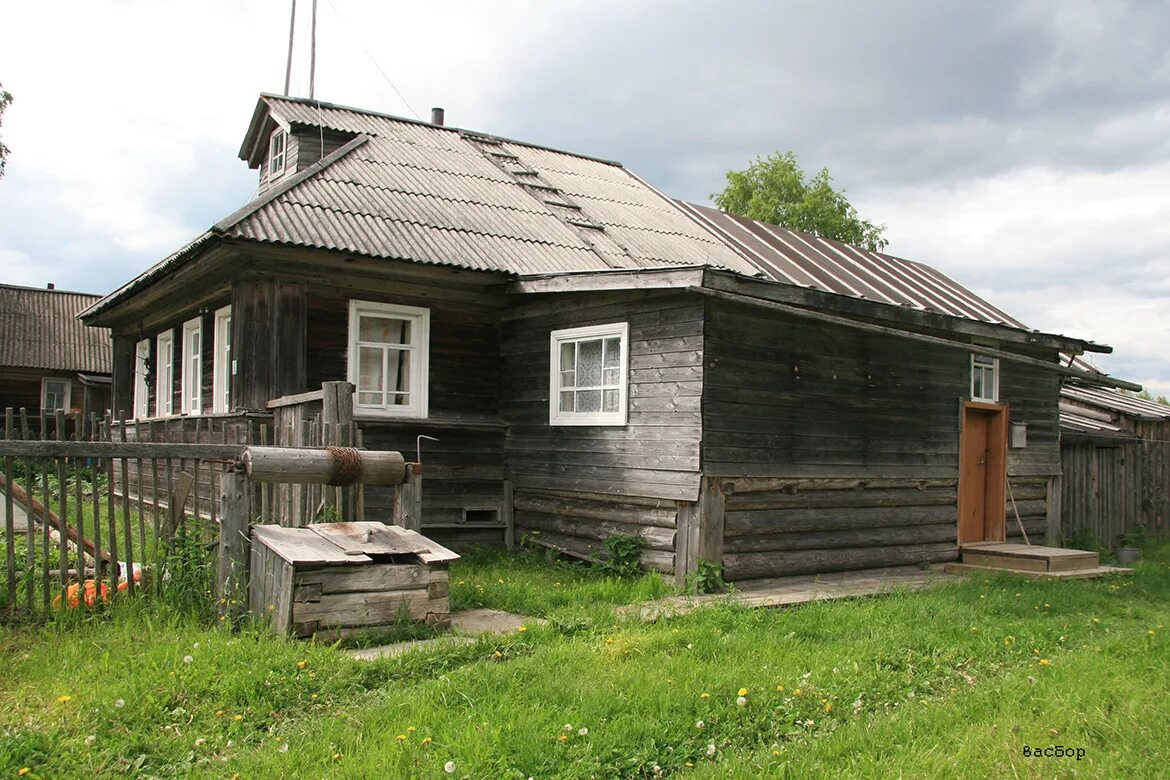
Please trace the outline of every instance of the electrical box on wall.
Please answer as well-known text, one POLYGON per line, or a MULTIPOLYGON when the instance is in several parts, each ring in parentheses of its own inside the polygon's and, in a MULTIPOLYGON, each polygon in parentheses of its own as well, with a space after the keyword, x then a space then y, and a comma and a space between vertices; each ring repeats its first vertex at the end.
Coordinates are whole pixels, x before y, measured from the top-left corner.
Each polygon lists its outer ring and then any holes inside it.
POLYGON ((1011 448, 1027 448, 1027 424, 1023 422, 1012 422, 1010 428, 1010 444, 1011 448))

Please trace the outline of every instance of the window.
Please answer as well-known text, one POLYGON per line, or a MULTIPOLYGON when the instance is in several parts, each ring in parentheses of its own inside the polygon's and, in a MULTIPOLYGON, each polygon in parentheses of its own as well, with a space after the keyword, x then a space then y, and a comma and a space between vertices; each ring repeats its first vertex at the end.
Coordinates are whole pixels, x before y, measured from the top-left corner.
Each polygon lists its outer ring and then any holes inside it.
POLYGON ((202 322, 200 317, 186 322, 183 326, 181 385, 181 414, 200 414, 202 410, 202 322))
POLYGON ((150 416, 149 411, 150 350, 150 339, 143 339, 138 342, 135 349, 133 406, 135 418, 145 418, 150 416))
POLYGON ((155 404, 155 416, 169 416, 174 413, 173 406, 174 340, 172 330, 168 330, 159 334, 156 339, 155 404))
POLYGON ((360 301, 350 301, 348 380, 356 386, 355 412, 380 415, 424 418, 428 415, 429 309, 360 301))
POLYGON ((270 142, 269 153, 269 179, 274 179, 284 172, 286 165, 287 132, 282 129, 277 129, 272 133, 270 142))
POLYGON ((998 359, 978 354, 971 354, 971 398, 976 401, 997 402, 998 398, 999 363, 998 359))
POLYGON ((68 412, 70 408, 71 381, 67 379, 49 378, 42 378, 41 407, 43 411, 50 412, 59 410, 68 412))
POLYGON ((231 410, 230 395, 231 376, 234 372, 231 357, 231 309, 229 305, 216 311, 214 323, 213 381, 213 413, 226 413, 231 410))
POLYGON ((550 342, 550 425, 625 425, 627 421, 628 322, 552 331, 550 342))

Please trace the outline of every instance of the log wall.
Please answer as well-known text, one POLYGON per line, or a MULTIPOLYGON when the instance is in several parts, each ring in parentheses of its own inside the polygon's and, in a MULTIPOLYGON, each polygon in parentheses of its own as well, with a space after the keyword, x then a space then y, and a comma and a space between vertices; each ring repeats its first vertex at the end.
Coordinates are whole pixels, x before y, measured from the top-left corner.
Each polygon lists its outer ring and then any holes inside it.
POLYGON ((502 349, 501 413, 510 425, 506 445, 510 475, 517 489, 557 490, 672 500, 696 500, 700 475, 701 407, 703 387, 703 301, 696 296, 680 294, 655 295, 627 292, 561 296, 552 301, 541 301, 539 295, 520 303, 504 323, 502 349), (627 426, 549 426, 550 333, 557 329, 628 321, 630 334, 629 365, 629 413, 627 426))

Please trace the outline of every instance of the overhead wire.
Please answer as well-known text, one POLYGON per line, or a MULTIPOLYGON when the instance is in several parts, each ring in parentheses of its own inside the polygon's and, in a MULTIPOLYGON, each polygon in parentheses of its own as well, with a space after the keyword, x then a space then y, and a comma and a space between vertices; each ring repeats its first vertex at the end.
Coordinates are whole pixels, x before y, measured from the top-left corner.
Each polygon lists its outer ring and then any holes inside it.
MULTIPOLYGON (((364 52, 389 86, 410 112, 417 120, 422 121, 422 117, 418 114, 410 103, 399 89, 386 73, 380 64, 370 51, 368 47, 362 46, 364 52)), ((354 38, 358 37, 346 18, 340 11, 332 0, 327 0, 334 12, 348 29, 348 31, 354 38)))

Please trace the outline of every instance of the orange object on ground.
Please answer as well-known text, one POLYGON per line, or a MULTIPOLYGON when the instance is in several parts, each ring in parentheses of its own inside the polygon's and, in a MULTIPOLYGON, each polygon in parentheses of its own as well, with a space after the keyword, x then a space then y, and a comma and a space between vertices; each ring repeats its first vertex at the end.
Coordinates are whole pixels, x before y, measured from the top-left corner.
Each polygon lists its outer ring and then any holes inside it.
MULTIPOLYGON (((84 594, 82 594, 82 586, 76 583, 69 585, 66 592, 66 606, 71 609, 77 608, 83 599, 86 606, 91 608, 96 606, 100 593, 102 603, 110 603, 110 591, 105 583, 97 583, 92 579, 84 581, 84 594)), ((61 596, 57 596, 53 602, 53 607, 61 607, 61 596)))

